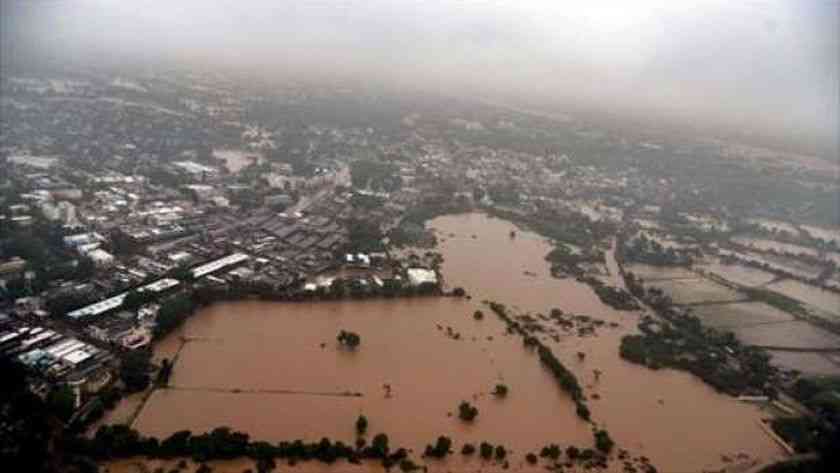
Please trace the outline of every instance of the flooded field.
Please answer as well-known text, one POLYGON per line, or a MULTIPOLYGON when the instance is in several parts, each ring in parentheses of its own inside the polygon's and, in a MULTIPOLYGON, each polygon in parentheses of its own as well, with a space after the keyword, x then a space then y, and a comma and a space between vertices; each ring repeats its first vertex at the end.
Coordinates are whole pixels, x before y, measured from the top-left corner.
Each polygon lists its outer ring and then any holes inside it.
POLYGON ((741 303, 699 306, 692 309, 692 313, 701 319, 704 324, 715 328, 724 329, 745 328, 760 325, 774 324, 782 322, 787 322, 795 320, 793 316, 776 308, 760 302, 745 302, 741 303))
POLYGON ((759 286, 768 283, 777 277, 772 273, 761 270, 736 264, 726 265, 728 264, 721 264, 718 260, 698 266, 698 269, 713 274, 733 283, 744 286, 759 286))
POLYGON ((840 375, 840 359, 837 359, 837 355, 832 356, 820 353, 794 352, 789 351, 767 350, 772 358, 772 363, 782 368, 790 370, 797 370, 808 375, 840 375))
POLYGON ((661 280, 652 285, 661 289, 677 304, 690 304, 714 302, 724 302, 745 300, 745 296, 736 291, 701 277, 693 279, 681 279, 661 280))
POLYGON ((840 319, 840 294, 839 294, 793 280, 785 280, 776 283, 770 284, 768 288, 827 312, 840 319))
POLYGON ((744 237, 736 237, 731 240, 738 244, 759 250, 772 251, 797 255, 806 255, 816 257, 820 254, 814 249, 802 246, 770 240, 744 237))
POLYGON ((840 244, 840 229, 834 228, 826 228, 806 225, 802 225, 801 228, 814 238, 818 238, 827 241, 833 241, 840 244))
POLYGON ((769 231, 782 231, 790 233, 794 235, 799 235, 799 230, 792 224, 787 222, 775 220, 763 219, 750 219, 749 222, 750 223, 756 224, 769 231))
POLYGON ((840 337, 803 321, 789 321, 791 322, 776 323, 733 328, 731 329, 739 339, 746 344, 762 346, 773 346, 814 349, 831 348, 840 348, 840 337))
POLYGON ((770 268, 775 270, 784 271, 799 277, 809 279, 817 277, 820 273, 821 269, 813 265, 798 260, 794 258, 772 255, 765 255, 748 251, 738 252, 722 249, 718 252, 722 255, 732 255, 745 260, 764 265, 765 263, 770 268))
MULTIPOLYGON (((775 458, 782 453, 757 425, 762 414, 755 406, 742 404, 717 393, 690 374, 669 370, 652 370, 624 362, 618 355, 619 338, 634 331, 640 314, 614 311, 601 303, 589 287, 570 279, 551 279, 544 257, 551 247, 540 237, 524 230, 510 239, 511 223, 476 214, 437 218, 431 225, 443 234, 455 234, 438 247, 444 258, 443 270, 448 286, 463 286, 473 299, 427 298, 288 304, 253 302, 217 304, 200 312, 156 348, 159 357, 177 354, 183 336, 188 338, 179 355, 169 389, 155 392, 134 425, 143 433, 164 436, 183 428, 198 432, 224 425, 250 432, 252 437, 270 440, 329 437, 352 442, 356 417, 362 413, 370 420, 369 433, 387 432, 393 444, 420 450, 439 435, 450 435, 458 448, 465 441, 501 443, 513 451, 512 470, 524 469, 523 455, 551 442, 566 445, 592 446, 591 426, 575 416, 573 403, 519 338, 505 334, 504 325, 479 302, 483 299, 499 300, 518 312, 545 313, 555 307, 617 323, 617 327, 602 326, 595 336, 579 337, 573 334, 543 340, 563 363, 576 373, 584 388, 595 422, 606 427, 619 446, 649 457, 661 472, 694 472, 723 466, 721 455, 744 453, 751 459, 775 458), (363 342, 355 352, 340 348, 334 337, 342 329, 358 332, 363 342), (463 399, 480 409, 475 423, 467 425, 451 415, 463 399), (506 399, 496 399, 488 393, 500 381, 511 390, 506 399), (487 315, 476 322, 471 313, 480 307, 487 315), (593 370, 604 372, 596 381, 593 370)), ((432 471, 477 471, 482 463, 456 455, 444 464, 429 463, 432 471)), ((308 465, 296 471, 341 471, 338 467, 308 465)))
POLYGON ((641 277, 647 281, 652 281, 672 279, 697 278, 697 274, 688 269, 683 267, 667 266, 657 266, 642 264, 629 264, 625 266, 625 271, 634 273, 633 274, 641 277))

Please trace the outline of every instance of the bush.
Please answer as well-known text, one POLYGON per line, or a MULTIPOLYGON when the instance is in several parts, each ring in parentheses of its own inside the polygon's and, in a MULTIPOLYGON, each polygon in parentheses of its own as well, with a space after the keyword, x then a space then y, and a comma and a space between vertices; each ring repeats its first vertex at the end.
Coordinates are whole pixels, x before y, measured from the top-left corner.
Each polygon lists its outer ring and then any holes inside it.
POLYGON ((467 422, 471 422, 477 417, 478 413, 478 409, 467 402, 463 401, 459 406, 459 418, 467 422))
POLYGON ((526 460, 529 464, 533 464, 532 465, 537 463, 538 459, 537 455, 531 452, 529 452, 526 456, 526 460))
POLYGON ((445 457, 449 454, 452 443, 451 438, 444 436, 440 436, 437 440, 435 446, 427 445, 425 451, 424 455, 427 456, 441 459, 445 457))
POLYGON ((495 449, 495 455, 496 459, 501 460, 505 458, 507 453, 505 447, 501 446, 503 445, 497 445, 495 449))
POLYGON ((555 444, 552 444, 547 446, 543 447, 540 453, 540 457, 547 458, 551 459, 556 461, 559 457, 561 452, 559 446, 555 444))
POLYGON ((353 349, 357 347, 360 343, 361 339, 359 335, 353 332, 341 330, 337 338, 338 342, 343 345, 353 349))
POLYGON ((476 452, 476 448, 473 444, 467 443, 468 444, 464 444, 460 452, 464 455, 472 455, 476 452))
POLYGON ((494 389, 493 394, 498 397, 506 397, 509 391, 509 388, 504 384, 497 384, 494 389))
POLYGON ((480 445, 480 454, 482 458, 487 459, 491 459, 494 451, 494 449, 492 445, 486 442, 482 442, 480 445))
POLYGON ((611 438, 606 430, 597 430, 594 432, 595 444, 596 448, 600 451, 608 455, 614 446, 614 442, 611 438))
POLYGON ((364 435, 366 432, 368 426, 368 422, 367 418, 363 415, 360 415, 357 420, 356 423, 356 430, 359 435, 364 435))

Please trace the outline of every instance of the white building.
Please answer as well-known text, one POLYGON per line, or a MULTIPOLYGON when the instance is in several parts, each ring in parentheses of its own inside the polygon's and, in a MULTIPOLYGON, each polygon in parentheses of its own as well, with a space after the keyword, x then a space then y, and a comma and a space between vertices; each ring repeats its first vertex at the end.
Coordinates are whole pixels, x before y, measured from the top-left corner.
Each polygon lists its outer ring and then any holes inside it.
POLYGON ((95 249, 95 250, 88 252, 87 256, 92 260, 97 267, 101 267, 110 266, 114 261, 114 256, 107 252, 101 249, 95 249))
POLYGON ((418 286, 425 283, 438 284, 438 279, 435 271, 423 268, 409 268, 407 271, 409 282, 412 286, 418 286))

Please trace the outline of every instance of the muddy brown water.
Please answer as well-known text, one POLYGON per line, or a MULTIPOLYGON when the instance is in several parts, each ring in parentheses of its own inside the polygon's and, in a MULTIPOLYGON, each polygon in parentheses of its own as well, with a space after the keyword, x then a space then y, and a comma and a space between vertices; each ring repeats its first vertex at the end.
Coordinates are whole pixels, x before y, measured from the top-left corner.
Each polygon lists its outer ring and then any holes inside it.
MULTIPOLYGON (((589 397, 594 421, 607 428, 620 447, 650 458, 662 472, 691 472, 725 466, 721 456, 743 453, 756 460, 780 456, 781 450, 759 429, 760 410, 717 393, 690 374, 669 370, 654 371, 624 362, 617 354, 621 336, 634 331, 640 314, 614 311, 600 302, 589 287, 570 279, 552 279, 543 258, 551 248, 543 238, 523 230, 510 239, 511 223, 478 214, 439 217, 430 225, 452 236, 440 245, 447 285, 465 287, 473 299, 425 298, 288 304, 261 302, 221 303, 202 310, 155 348, 158 358, 176 353, 182 336, 191 337, 180 352, 169 389, 155 392, 133 425, 143 433, 162 437, 185 428, 199 433, 222 425, 249 432, 253 438, 275 441, 302 438, 317 440, 324 436, 352 442, 356 417, 362 413, 370 420, 369 435, 386 431, 393 445, 409 447, 418 454, 439 435, 451 435, 458 450, 464 441, 501 443, 514 451, 512 465, 521 467, 523 454, 549 444, 592 446, 591 426, 575 416, 573 403, 517 337, 506 335, 503 324, 479 301, 492 298, 521 312, 546 313, 553 307, 618 323, 618 328, 601 327, 596 337, 561 336, 558 341, 543 337, 560 360, 576 373, 589 397), (339 348, 334 337, 342 328, 360 333, 363 342, 355 352, 339 348), (457 405, 466 399, 479 408, 477 420, 469 425, 457 420, 457 405), (488 393, 501 381, 511 388, 507 399, 496 399, 488 393), (473 321, 472 312, 480 307, 486 313, 483 321, 473 321), (446 334, 447 326, 460 335, 460 341, 446 334), (361 393, 361 397, 341 396, 344 392, 361 393), (604 373, 597 381, 593 375, 595 368, 604 373), (578 351, 586 353, 585 361, 578 361, 578 351), (391 386, 391 397, 386 397, 385 383, 391 386)), ((457 456, 440 469, 472 468, 457 456)))

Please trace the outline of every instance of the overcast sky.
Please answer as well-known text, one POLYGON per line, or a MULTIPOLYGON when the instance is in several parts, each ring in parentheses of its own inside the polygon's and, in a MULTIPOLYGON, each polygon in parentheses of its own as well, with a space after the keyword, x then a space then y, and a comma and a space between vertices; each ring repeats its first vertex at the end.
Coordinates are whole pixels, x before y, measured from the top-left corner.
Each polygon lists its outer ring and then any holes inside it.
POLYGON ((600 107, 634 108, 721 120, 726 123, 747 123, 837 140, 839 93, 838 0, 687 0, 573 0, 484 0, 460 1, 422 0, 218 0, 77 0, 30 2, 23 8, 3 1, 4 55, 35 48, 63 58, 83 52, 88 57, 141 62, 163 58, 266 70, 386 79, 441 90, 485 95, 495 91, 556 103, 571 99, 600 107))

